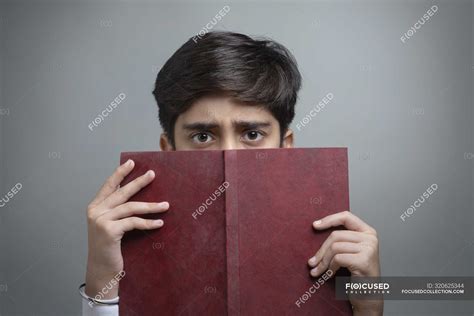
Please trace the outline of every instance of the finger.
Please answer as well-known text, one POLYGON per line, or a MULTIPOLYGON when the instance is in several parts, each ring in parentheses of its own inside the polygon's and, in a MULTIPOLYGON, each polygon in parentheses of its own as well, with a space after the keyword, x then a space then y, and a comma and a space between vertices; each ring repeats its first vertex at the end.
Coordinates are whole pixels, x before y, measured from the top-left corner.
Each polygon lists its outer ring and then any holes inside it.
POLYGON ((97 205, 104 201, 109 195, 116 191, 122 181, 125 177, 125 176, 129 174, 131 170, 133 170, 135 164, 133 160, 129 159, 128 161, 116 168, 113 174, 108 178, 99 191, 96 196, 90 204, 93 205, 97 205))
POLYGON ((347 268, 355 265, 358 259, 356 254, 344 253, 335 254, 331 261, 328 269, 335 273, 342 267, 346 267, 347 268))
POLYGON ((329 247, 335 242, 360 242, 364 241, 366 237, 365 237, 363 233, 346 230, 334 230, 329 236, 323 243, 320 248, 313 257, 308 260, 309 266, 314 267, 318 264, 329 247))
POLYGON ((361 251, 359 243, 349 242, 334 242, 323 255, 323 256, 319 263, 310 272, 311 276, 316 276, 322 273, 328 269, 332 261, 334 256, 338 254, 347 253, 353 254, 358 253, 361 251))
POLYGON ((119 229, 122 234, 129 231, 136 229, 143 230, 149 230, 158 228, 163 227, 164 223, 162 219, 152 220, 154 219, 145 219, 138 217, 129 217, 116 221, 115 221, 117 229, 119 229))
POLYGON ((341 212, 329 215, 317 221, 313 222, 313 227, 319 230, 342 225, 346 227, 347 229, 355 231, 364 232, 376 233, 374 229, 359 218, 355 215, 348 211, 341 212))
POLYGON ((108 211, 102 215, 104 219, 113 220, 117 220, 134 215, 142 214, 157 213, 166 212, 169 208, 169 203, 167 202, 154 203, 138 202, 128 202, 118 206, 114 209, 108 211))
POLYGON ((108 208, 113 208, 126 202, 135 194, 148 184, 154 179, 155 175, 154 170, 149 170, 144 174, 136 178, 132 181, 117 190, 105 199, 103 203, 108 208))

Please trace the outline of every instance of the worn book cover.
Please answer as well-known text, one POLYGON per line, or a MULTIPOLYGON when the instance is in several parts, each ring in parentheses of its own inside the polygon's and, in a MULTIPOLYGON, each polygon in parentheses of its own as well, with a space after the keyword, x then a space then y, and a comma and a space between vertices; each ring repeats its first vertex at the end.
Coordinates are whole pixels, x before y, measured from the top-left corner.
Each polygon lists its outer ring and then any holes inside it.
MULTIPOLYGON (((312 228, 312 222, 327 215, 349 209, 347 148, 280 148, 273 149, 152 152, 125 152, 121 154, 121 163, 133 158, 136 167, 123 181, 122 186, 152 168, 156 174, 154 181, 133 197, 131 201, 157 202, 168 201, 171 207, 166 213, 143 216, 150 218, 162 218, 166 224, 160 229, 149 231, 133 231, 126 234, 122 242, 125 276, 120 282, 119 294, 120 298, 119 310, 122 315, 353 315, 349 301, 336 300, 334 276, 328 280, 310 277, 307 261, 316 252, 332 230, 316 231, 312 228)), ((336 275, 350 275, 346 269, 341 269, 336 275)))

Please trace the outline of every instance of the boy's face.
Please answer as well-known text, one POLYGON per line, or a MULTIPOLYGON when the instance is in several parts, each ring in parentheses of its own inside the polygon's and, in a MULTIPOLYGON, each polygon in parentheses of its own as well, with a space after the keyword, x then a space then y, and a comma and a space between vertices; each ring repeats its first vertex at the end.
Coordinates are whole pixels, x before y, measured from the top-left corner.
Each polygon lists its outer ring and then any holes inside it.
MULTIPOLYGON (((202 149, 213 150, 268 148, 280 148, 280 129, 278 122, 269 111, 262 107, 245 105, 225 96, 206 96, 198 100, 185 112, 177 118, 174 129, 175 150, 197 150, 202 149)), ((291 130, 287 130, 283 138, 281 147, 288 148, 293 147, 293 134, 291 130)), ((165 133, 160 136, 160 146, 163 151, 174 150, 165 133)))

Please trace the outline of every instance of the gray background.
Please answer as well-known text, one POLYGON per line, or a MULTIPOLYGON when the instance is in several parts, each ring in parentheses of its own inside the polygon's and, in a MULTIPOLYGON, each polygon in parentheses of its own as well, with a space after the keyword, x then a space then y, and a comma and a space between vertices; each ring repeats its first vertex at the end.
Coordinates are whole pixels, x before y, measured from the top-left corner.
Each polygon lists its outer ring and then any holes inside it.
MULTIPOLYGON (((0 198, 19 181, 24 187, 0 212, 0 315, 79 315, 81 306, 76 287, 84 280, 87 248, 85 212, 87 205, 105 179, 117 165, 120 151, 157 150, 160 131, 155 104, 151 92, 157 72, 166 60, 185 40, 198 32, 226 3, 232 9, 215 28, 271 37, 287 46, 296 56, 304 79, 294 126, 330 91, 335 99, 303 129, 296 132, 297 147, 349 147, 351 210, 379 231, 382 274, 393 276, 473 276, 473 151, 473 5, 472 1, 450 1, 396 1, 248 2, 119 2, 52 2, 38 1, 2 2, 0 11, 1 49, 1 102, 0 131, 1 167, 0 198), (434 182, 440 187, 413 216, 402 222, 399 216, 434 182), (121 91, 128 96, 92 133, 88 125, 121 91), (404 44, 399 39, 435 3, 439 11, 404 44)), ((386 301, 386 315, 470 315, 474 314, 472 302, 386 301)))

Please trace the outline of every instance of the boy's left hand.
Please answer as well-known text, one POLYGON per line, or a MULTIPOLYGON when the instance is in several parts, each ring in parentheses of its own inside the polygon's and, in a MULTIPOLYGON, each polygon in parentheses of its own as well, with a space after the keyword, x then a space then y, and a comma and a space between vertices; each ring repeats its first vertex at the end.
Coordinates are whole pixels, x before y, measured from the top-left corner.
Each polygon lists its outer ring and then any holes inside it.
MULTIPOLYGON (((308 263, 311 268, 310 272, 311 276, 316 277, 320 275, 329 269, 335 274, 340 267, 345 267, 350 271, 352 276, 375 277, 380 276, 380 269, 378 249, 378 239, 376 230, 367 224, 349 211, 344 211, 324 217, 318 221, 313 222, 313 227, 317 230, 323 230, 332 227, 341 226, 345 226, 348 230, 336 230, 331 233, 314 256, 309 259, 308 263)), ((366 314, 382 315, 383 305, 383 301, 359 300, 350 300, 355 314, 361 313, 366 314)))

